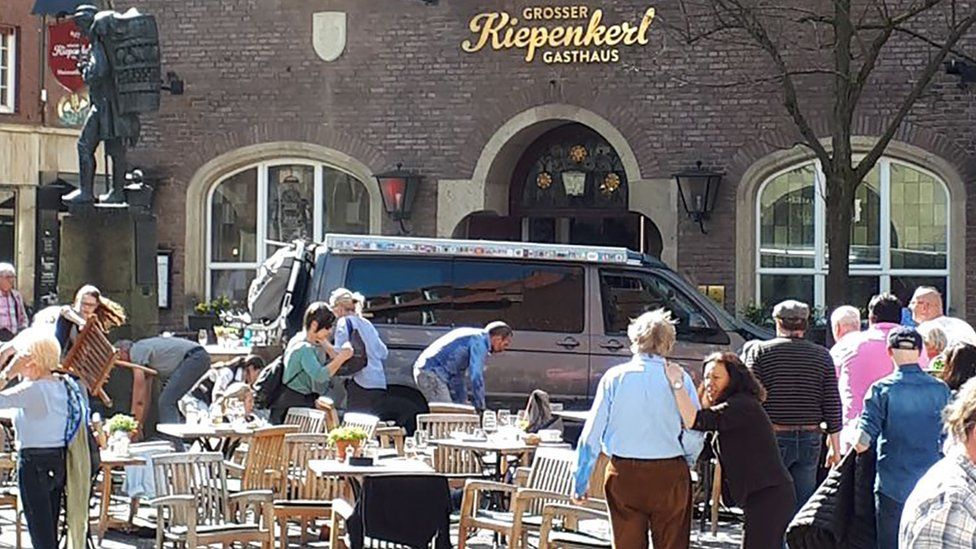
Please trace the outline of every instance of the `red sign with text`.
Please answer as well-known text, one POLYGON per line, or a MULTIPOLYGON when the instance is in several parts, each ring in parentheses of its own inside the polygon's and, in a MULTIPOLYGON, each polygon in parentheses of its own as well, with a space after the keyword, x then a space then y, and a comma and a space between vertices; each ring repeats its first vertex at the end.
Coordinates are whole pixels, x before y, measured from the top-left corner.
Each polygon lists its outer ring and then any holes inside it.
POLYGON ((58 83, 71 92, 77 92, 85 86, 81 73, 77 65, 79 60, 88 54, 90 47, 89 41, 75 24, 73 20, 68 20, 48 26, 49 37, 48 44, 48 63, 58 83))

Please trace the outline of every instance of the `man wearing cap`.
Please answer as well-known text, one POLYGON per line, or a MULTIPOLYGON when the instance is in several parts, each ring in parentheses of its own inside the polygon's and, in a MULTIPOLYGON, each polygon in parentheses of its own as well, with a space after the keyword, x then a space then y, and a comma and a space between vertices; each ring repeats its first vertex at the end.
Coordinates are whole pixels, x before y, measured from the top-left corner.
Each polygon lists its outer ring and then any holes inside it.
POLYGON ((484 367, 488 355, 505 351, 511 343, 513 331, 507 324, 501 321, 493 321, 483 328, 456 328, 436 340, 421 353, 414 365, 414 377, 418 387, 429 402, 450 402, 465 404, 467 400, 466 378, 470 378, 472 393, 471 403, 479 412, 485 409, 484 367))
POLYGON ((875 496, 877 531, 877 547, 886 549, 898 546, 899 523, 905 502, 919 480, 931 466, 940 460, 943 435, 941 415, 950 398, 950 392, 946 384, 923 372, 918 363, 923 340, 914 328, 900 327, 890 330, 888 337, 888 354, 897 368, 895 372, 873 384, 866 396, 855 447, 858 452, 866 452, 874 444, 878 456, 875 484, 875 496))
POLYGON ((782 459, 793 480, 797 510, 809 499, 816 487, 823 436, 821 424, 825 424, 828 437, 828 464, 832 466, 840 460, 839 435, 842 425, 841 405, 833 360, 827 349, 804 339, 809 315, 809 307, 803 302, 788 300, 775 306, 773 313, 776 324, 777 338, 750 346, 744 360, 768 392, 764 407, 773 425, 782 459))

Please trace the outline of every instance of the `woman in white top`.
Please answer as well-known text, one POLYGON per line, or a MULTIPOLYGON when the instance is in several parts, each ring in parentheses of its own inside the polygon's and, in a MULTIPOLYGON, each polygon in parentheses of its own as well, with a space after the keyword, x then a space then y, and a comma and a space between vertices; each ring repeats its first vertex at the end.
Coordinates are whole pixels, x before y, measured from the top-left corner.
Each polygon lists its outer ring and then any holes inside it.
POLYGON ((337 318, 334 334, 334 346, 341 347, 349 342, 354 329, 362 339, 366 351, 367 365, 361 370, 345 380, 345 387, 347 395, 346 411, 367 413, 380 416, 382 403, 386 394, 387 384, 383 362, 388 357, 388 350, 372 323, 361 315, 364 296, 344 288, 338 288, 330 294, 329 307, 337 318))
POLYGON ((11 342, 17 353, 0 374, 0 388, 17 376, 24 382, 0 392, 0 408, 17 410, 13 420, 19 459, 18 470, 18 485, 29 533, 34 547, 45 548, 57 548, 57 524, 66 481, 66 442, 75 434, 69 432, 69 404, 68 388, 64 380, 52 373, 58 366, 61 349, 56 338, 37 329, 30 329, 20 334, 11 342))

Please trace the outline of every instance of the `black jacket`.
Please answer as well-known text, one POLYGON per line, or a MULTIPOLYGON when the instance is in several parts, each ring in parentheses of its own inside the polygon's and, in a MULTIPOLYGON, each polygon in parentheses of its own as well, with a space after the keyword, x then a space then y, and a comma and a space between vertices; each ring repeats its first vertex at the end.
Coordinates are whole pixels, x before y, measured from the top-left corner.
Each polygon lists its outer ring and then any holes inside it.
POLYGON ((858 549, 872 549, 876 546, 875 531, 874 487, 876 458, 875 452, 872 448, 862 454, 857 454, 853 450, 846 455, 839 466, 831 472, 793 519, 787 530, 787 541, 791 549, 827 549, 831 548, 858 549))
POLYGON ((451 502, 449 487, 446 477, 435 475, 390 475, 366 477, 353 514, 347 522, 351 549, 364 548, 364 537, 405 545, 414 548, 427 548, 432 540, 436 538, 434 546, 438 549, 451 549, 450 524, 451 502))

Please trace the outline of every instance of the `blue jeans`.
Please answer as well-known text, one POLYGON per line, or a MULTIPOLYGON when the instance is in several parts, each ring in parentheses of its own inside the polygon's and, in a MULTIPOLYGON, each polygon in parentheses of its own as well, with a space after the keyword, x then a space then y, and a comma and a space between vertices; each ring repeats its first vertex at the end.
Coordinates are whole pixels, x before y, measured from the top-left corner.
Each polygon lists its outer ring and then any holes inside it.
POLYGON ((898 547, 899 524, 904 505, 905 504, 875 491, 876 519, 877 541, 877 547, 881 549, 893 548, 898 547))
MULTIPOLYGON (((188 393, 200 378, 210 370, 210 358, 206 351, 201 347, 187 353, 177 368, 164 380, 158 401, 158 423, 182 423, 183 421, 178 405, 179 400, 188 393)), ((176 451, 184 451, 185 447, 182 440, 164 436, 160 437, 173 441, 176 451)))
POLYGON ((817 486, 817 473, 819 465, 822 442, 822 434, 818 431, 797 431, 795 432, 780 432, 776 434, 780 455, 784 465, 792 477, 796 498, 796 504, 794 512, 798 511, 812 495, 817 486))

